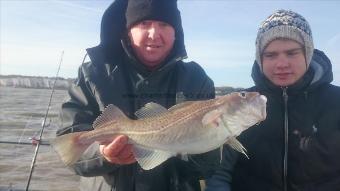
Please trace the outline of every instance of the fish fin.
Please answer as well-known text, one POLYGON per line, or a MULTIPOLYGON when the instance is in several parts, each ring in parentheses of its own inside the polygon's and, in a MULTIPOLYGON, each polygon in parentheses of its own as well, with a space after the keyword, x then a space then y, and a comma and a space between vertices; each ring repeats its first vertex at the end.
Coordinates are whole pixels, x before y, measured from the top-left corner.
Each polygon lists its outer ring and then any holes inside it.
POLYGON ((149 170, 154 168, 162 163, 168 159, 176 155, 175 153, 171 153, 166 151, 158 150, 154 150, 143 147, 139 145, 134 145, 134 147, 133 152, 136 159, 140 166, 145 170, 149 170))
POLYGON ((104 127, 107 122, 111 122, 111 123, 115 121, 123 119, 127 119, 127 118, 123 112, 116 106, 112 104, 111 104, 107 106, 99 117, 94 121, 93 126, 94 129, 104 127))
POLYGON ((239 141, 234 137, 231 137, 227 140, 226 145, 227 143, 230 147, 243 154, 249 159, 248 155, 246 153, 247 151, 239 141))
POLYGON ((156 116, 160 116, 158 115, 168 112, 168 110, 166 108, 159 104, 152 102, 145 104, 144 107, 141 108, 135 112, 136 117, 140 118, 138 119, 152 117, 156 116))
POLYGON ((69 166, 73 164, 79 159, 82 154, 90 145, 91 144, 82 144, 78 142, 78 137, 85 132, 76 132, 74 133, 66 134, 55 138, 51 143, 51 144, 54 149, 58 154, 65 165, 69 166))
POLYGON ((180 103, 173 106, 168 109, 168 111, 176 110, 190 105, 198 101, 186 101, 181 103, 180 103))
POLYGON ((213 126, 213 128, 216 124, 216 127, 217 125, 218 127, 221 120, 220 116, 221 117, 223 113, 220 111, 216 110, 213 110, 207 113, 203 116, 202 121, 203 126, 210 126, 208 127, 213 126))

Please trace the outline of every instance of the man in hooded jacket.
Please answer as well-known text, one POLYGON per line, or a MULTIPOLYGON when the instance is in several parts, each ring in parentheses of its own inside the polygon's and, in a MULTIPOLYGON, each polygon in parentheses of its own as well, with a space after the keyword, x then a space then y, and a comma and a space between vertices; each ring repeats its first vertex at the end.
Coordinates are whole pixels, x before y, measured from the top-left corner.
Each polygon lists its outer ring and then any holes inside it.
MULTIPOLYGON (((107 105, 114 104, 124 112, 129 118, 136 119, 134 113, 148 102, 154 102, 168 108, 184 100, 194 100, 215 98, 214 85, 212 81, 198 64, 194 62, 186 63, 181 60, 187 57, 184 45, 184 38, 180 15, 176 0, 116 0, 105 12, 102 19, 101 32, 101 41, 99 46, 86 50, 91 61, 82 63, 79 69, 78 78, 69 91, 70 99, 62 105, 62 110, 61 114, 62 126, 57 132, 58 136, 72 132, 93 130, 92 123, 100 114, 107 105)), ((176 191, 182 190, 189 191, 200 190, 199 179, 209 175, 214 166, 218 163, 219 155, 214 152, 198 155, 189 156, 187 162, 176 157, 170 159, 153 169, 145 171, 137 164, 133 156, 131 145, 127 144, 128 138, 124 136, 119 136, 109 143, 93 144, 81 157, 79 161, 71 167, 81 176, 80 190, 93 191, 108 191, 112 190, 121 191, 176 191)))
POLYGON ((243 132, 238 138, 247 150, 249 160, 226 147, 224 157, 221 167, 207 182, 207 191, 307 191, 340 191, 340 88, 331 84, 333 78, 331 62, 322 51, 314 49, 311 30, 307 21, 300 15, 292 11, 278 10, 268 17, 261 25, 258 32, 256 43, 256 60, 252 69, 252 77, 256 85, 249 90, 259 92, 267 97, 267 119, 260 124, 243 132))

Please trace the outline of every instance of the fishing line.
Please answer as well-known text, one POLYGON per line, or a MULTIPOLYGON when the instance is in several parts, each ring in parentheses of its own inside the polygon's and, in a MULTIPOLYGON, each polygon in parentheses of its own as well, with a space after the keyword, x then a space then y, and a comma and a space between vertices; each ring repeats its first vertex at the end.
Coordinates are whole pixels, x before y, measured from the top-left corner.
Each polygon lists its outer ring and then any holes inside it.
MULTIPOLYGON (((21 141, 21 140, 25 133, 29 123, 31 122, 32 117, 31 115, 23 130, 20 136, 18 141, 16 143, 14 149, 14 156, 17 157, 18 157, 19 153, 18 155, 18 145, 23 143, 21 141)), ((7 141, 9 142, 3 141, 0 143, 6 143, 10 144, 13 142, 7 141)), ((22 153, 20 152, 19 152, 20 154, 22 153)))
POLYGON ((52 100, 52 99, 55 89, 56 82, 58 78, 58 76, 63 59, 64 51, 62 51, 58 68, 55 79, 53 85, 49 100, 48 106, 46 111, 42 126, 39 136, 37 140, 37 144, 35 148, 35 150, 34 157, 33 157, 30 169, 29 177, 28 178, 26 188, 25 190, 28 191, 30 184, 30 183, 34 169, 36 160, 40 145, 41 145, 41 139, 44 131, 45 125, 46 120, 48 115, 52 100))
MULTIPOLYGON (((19 142, 5 141, 0 141, 0 143, 9 144, 24 145, 32 145, 32 142, 19 142)), ((41 142, 40 145, 50 145, 48 142, 40 141, 41 142)))
POLYGON ((32 119, 32 115, 31 115, 23 130, 19 138, 18 143, 19 145, 21 142, 21 140, 26 131, 26 130, 30 123, 32 119))

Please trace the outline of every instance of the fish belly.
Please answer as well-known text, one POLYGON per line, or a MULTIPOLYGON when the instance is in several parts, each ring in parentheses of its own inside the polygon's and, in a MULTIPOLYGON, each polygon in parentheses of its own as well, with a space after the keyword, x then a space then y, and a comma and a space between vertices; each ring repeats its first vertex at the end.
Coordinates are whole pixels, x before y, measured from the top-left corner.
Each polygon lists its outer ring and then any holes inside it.
POLYGON ((130 139, 135 143, 143 146, 149 148, 167 151, 176 153, 195 154, 203 153, 217 148, 224 144, 228 137, 229 133, 226 128, 221 126, 215 127, 203 127, 201 121, 191 121, 181 124, 177 124, 174 126, 163 129, 157 132, 152 133, 144 135, 129 135, 130 139))

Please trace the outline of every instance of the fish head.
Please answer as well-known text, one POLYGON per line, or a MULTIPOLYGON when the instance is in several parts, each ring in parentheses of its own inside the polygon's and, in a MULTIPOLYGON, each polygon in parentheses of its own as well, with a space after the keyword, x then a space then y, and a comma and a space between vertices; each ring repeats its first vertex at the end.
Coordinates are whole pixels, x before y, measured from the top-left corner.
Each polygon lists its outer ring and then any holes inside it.
POLYGON ((266 106, 267 98, 263 95, 262 95, 257 92, 235 92, 219 98, 218 99, 220 107, 218 109, 221 114, 222 112, 222 121, 224 125, 233 136, 237 136, 245 130, 254 125, 259 123, 265 119, 267 114, 266 111, 266 106))

